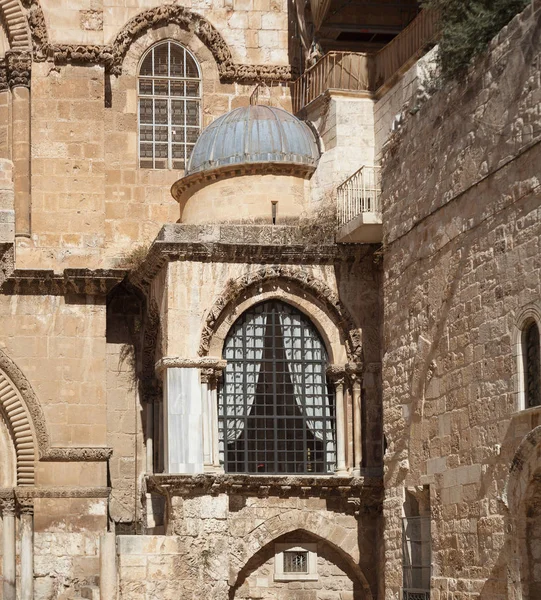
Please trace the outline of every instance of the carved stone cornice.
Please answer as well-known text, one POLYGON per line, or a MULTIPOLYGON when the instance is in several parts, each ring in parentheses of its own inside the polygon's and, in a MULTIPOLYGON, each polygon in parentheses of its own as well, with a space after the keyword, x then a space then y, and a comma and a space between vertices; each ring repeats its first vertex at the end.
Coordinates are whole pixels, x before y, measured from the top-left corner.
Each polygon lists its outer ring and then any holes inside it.
POLYGON ((220 370, 224 369, 227 363, 223 359, 215 357, 208 357, 203 357, 190 358, 172 357, 165 357, 156 362, 155 369, 157 373, 162 373, 165 369, 172 368, 195 368, 216 370, 220 370))
POLYGON ((123 62, 127 52, 134 41, 148 30, 172 24, 176 24, 183 29, 192 33, 210 50, 216 62, 220 78, 224 82, 252 83, 261 81, 270 82, 288 82, 292 77, 290 65, 252 65, 238 64, 233 61, 231 50, 217 29, 201 15, 177 4, 165 4, 143 11, 131 19, 120 31, 111 45, 90 45, 50 44, 43 12, 37 0, 25 0, 29 6, 28 20, 32 35, 35 61, 51 60, 58 64, 74 63, 79 64, 102 64, 112 75, 121 75, 123 62))
POLYGON ((213 183, 217 179, 250 175, 262 175, 269 174, 276 175, 295 176, 308 179, 315 170, 315 166, 304 164, 295 164, 283 162, 262 162, 260 163, 251 163, 227 165, 222 166, 213 169, 197 172, 182 178, 174 183, 171 188, 171 194, 178 201, 181 206, 181 212, 186 202, 191 195, 191 190, 197 186, 199 190, 201 186, 213 183))
POLYGON ((9 87, 12 88, 19 86, 24 87, 30 87, 30 82, 32 57, 29 51, 8 51, 6 54, 7 75, 9 87))
POLYGON ((126 273, 125 269, 65 269, 60 275, 52 270, 41 270, 23 269, 13 271, 0 288, 1 293, 11 295, 64 295, 70 293, 94 296, 104 296, 125 277, 126 273))
POLYGON ((39 459, 44 462, 99 462, 108 460, 112 454, 112 448, 108 447, 49 447, 39 459))
POLYGON ((288 475, 284 476, 216 474, 184 475, 149 475, 146 480, 148 492, 156 492, 170 497, 175 496, 191 497, 204 495, 235 494, 245 496, 278 496, 287 497, 360 498, 372 496, 378 503, 383 489, 382 476, 370 473, 359 477, 317 476, 302 476, 288 475))
POLYGON ((33 487, 17 488, 15 492, 18 500, 40 498, 105 498, 109 497, 111 491, 111 487, 89 487, 67 486, 60 486, 56 487, 33 487))

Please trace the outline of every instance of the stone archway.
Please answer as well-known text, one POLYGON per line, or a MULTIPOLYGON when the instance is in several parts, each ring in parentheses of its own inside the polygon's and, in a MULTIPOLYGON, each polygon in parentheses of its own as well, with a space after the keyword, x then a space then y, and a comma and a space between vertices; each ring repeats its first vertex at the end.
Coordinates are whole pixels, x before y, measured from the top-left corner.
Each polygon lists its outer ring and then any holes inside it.
MULTIPOLYGON (((273 266, 259 269, 237 278, 228 281, 223 291, 216 299, 206 316, 198 352, 199 356, 207 356, 211 348, 213 339, 224 320, 226 320, 233 310, 242 300, 243 296, 250 295, 255 291, 255 298, 260 297, 259 288, 274 284, 280 288, 290 288, 289 302, 293 296, 306 300, 303 304, 308 305, 320 304, 323 308, 324 318, 339 332, 343 340, 348 362, 362 362, 362 333, 336 293, 323 281, 311 275, 301 268, 289 266, 273 266)), ((319 320, 312 311, 304 310, 317 327, 319 320)), ((301 304, 297 304, 297 308, 303 309, 301 304)), ((323 333, 320 325, 320 332, 323 333)))
POLYGON ((258 564, 258 555, 265 557, 266 553, 270 553, 275 542, 281 538, 287 538, 288 534, 301 534, 316 542, 327 546, 331 554, 335 556, 334 562, 340 562, 343 571, 349 573, 350 578, 355 581, 358 589, 362 591, 362 600, 372 600, 373 596, 367 579, 359 565, 360 554, 358 540, 358 534, 356 529, 347 529, 339 524, 333 519, 321 513, 292 510, 268 519, 233 547, 231 552, 230 577, 231 590, 230 598, 235 598, 235 591, 241 587, 248 572, 253 568, 253 563, 258 564))
POLYGON ((520 583, 520 587, 524 600, 537 600, 541 595, 541 572, 538 566, 541 560, 541 425, 531 431, 522 441, 516 451, 512 461, 503 499, 509 508, 509 533, 516 558, 508 567, 514 572, 514 576, 520 583))

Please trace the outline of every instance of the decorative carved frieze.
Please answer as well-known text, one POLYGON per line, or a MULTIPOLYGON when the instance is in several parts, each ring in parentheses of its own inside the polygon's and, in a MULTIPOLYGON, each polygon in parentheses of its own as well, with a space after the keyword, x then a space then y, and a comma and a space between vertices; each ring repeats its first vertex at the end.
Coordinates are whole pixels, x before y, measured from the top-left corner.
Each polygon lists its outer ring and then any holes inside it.
POLYGON ((291 67, 287 65, 249 65, 234 63, 229 47, 217 29, 202 16, 178 4, 166 4, 146 10, 132 18, 117 35, 112 45, 83 45, 53 44, 49 42, 44 16, 37 0, 28 0, 28 20, 32 35, 34 54, 34 60, 39 61, 51 60, 58 64, 74 63, 79 64, 101 64, 112 74, 121 76, 123 60, 132 43, 149 29, 175 24, 197 36, 210 51, 215 59, 221 80, 225 82, 249 83, 262 81, 271 82, 285 82, 291 80, 291 67))
POLYGON ((79 462, 98 462, 108 460, 112 454, 112 448, 106 447, 48 447, 46 451, 41 455, 40 460, 44 462, 68 462, 72 461, 79 462))
POLYGON ((237 279, 228 281, 222 293, 218 296, 206 317, 198 352, 201 357, 207 355, 210 348, 211 340, 215 333, 218 321, 226 307, 253 286, 258 286, 272 280, 282 280, 294 283, 320 301, 332 311, 347 337, 346 346, 350 359, 362 360, 362 345, 361 332, 357 327, 335 292, 328 287, 325 282, 319 279, 300 267, 277 265, 273 265, 248 273, 237 279))
POLYGON ((63 273, 59 274, 51 270, 37 270, 26 269, 22 270, 14 270, 1 286, 2 293, 20 295, 28 294, 61 295, 70 293, 96 296, 105 295, 124 278, 126 271, 122 269, 65 269, 63 273))
POLYGON ((10 88, 19 86, 26 87, 30 87, 30 82, 32 58, 30 52, 26 51, 21 51, 17 52, 9 51, 5 55, 6 59, 8 84, 10 88))
POLYGON ((209 369, 213 371, 225 369, 226 361, 222 359, 213 357, 208 357, 203 357, 190 358, 172 357, 165 357, 159 360, 155 365, 156 372, 161 372, 165 369, 178 367, 183 368, 194 368, 209 369))
POLYGON ((149 475, 146 480, 148 493, 156 492, 169 497, 176 496, 188 497, 192 496, 227 494, 249 496, 313 497, 334 498, 362 498, 367 505, 380 506, 383 487, 381 476, 339 477, 331 475, 314 477, 289 475, 285 476, 276 476, 228 474, 200 474, 198 475, 149 475))
POLYGON ((19 502, 24 499, 43 498, 105 498, 109 497, 111 491, 111 487, 85 487, 64 486, 60 487, 42 487, 16 488, 16 495, 19 502))

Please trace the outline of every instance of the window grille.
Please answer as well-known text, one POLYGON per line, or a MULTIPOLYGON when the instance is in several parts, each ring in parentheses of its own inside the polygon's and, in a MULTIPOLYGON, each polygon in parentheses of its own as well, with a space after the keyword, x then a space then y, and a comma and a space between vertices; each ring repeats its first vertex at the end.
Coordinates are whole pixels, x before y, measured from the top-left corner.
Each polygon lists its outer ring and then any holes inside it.
POLYGON ((190 156, 201 129, 201 84, 200 69, 193 55, 180 44, 170 41, 165 41, 154 46, 147 52, 141 64, 138 81, 139 103, 139 164, 142 168, 165 169, 185 169, 190 156))
POLYGON ((329 473, 334 471, 336 456, 334 395, 326 379, 327 355, 321 337, 311 322, 295 308, 278 301, 268 301, 252 307, 237 320, 229 332, 224 345, 224 357, 227 363, 219 396, 219 430, 220 452, 226 473, 329 473))
POLYGON ((308 551, 284 551, 284 556, 283 558, 284 562, 283 569, 284 573, 308 573, 308 551))
POLYGON ((523 355, 525 366, 524 372, 525 374, 525 391, 526 407, 529 408, 541 405, 541 363, 540 340, 540 335, 538 326, 536 322, 532 321, 526 327, 523 334, 523 355))
POLYGON ((431 556, 431 546, 430 517, 407 517, 402 520, 403 528, 402 534, 403 548, 403 600, 430 600, 431 556))

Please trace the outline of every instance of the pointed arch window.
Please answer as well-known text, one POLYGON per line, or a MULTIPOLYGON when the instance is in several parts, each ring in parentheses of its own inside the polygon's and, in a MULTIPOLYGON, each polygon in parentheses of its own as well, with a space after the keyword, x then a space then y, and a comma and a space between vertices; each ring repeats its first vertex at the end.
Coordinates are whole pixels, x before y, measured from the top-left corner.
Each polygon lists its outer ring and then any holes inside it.
POLYGON ((336 438, 334 393, 326 378, 327 354, 323 341, 315 327, 304 314, 288 304, 278 301, 267 301, 251 308, 236 321, 225 340, 223 357, 228 361, 219 395, 219 430, 220 456, 226 472, 282 474, 289 473, 334 473, 336 458, 336 438))
POLYGON ((185 169, 195 143, 201 131, 201 75, 200 68, 194 56, 184 47, 174 41, 164 41, 150 48, 143 58, 140 66, 138 82, 139 134, 139 166, 143 168, 162 169, 185 169))
POLYGON ((529 320, 523 329, 522 336, 523 378, 524 400, 525 408, 529 408, 541 405, 541 364, 540 335, 539 326, 535 320, 529 320))

